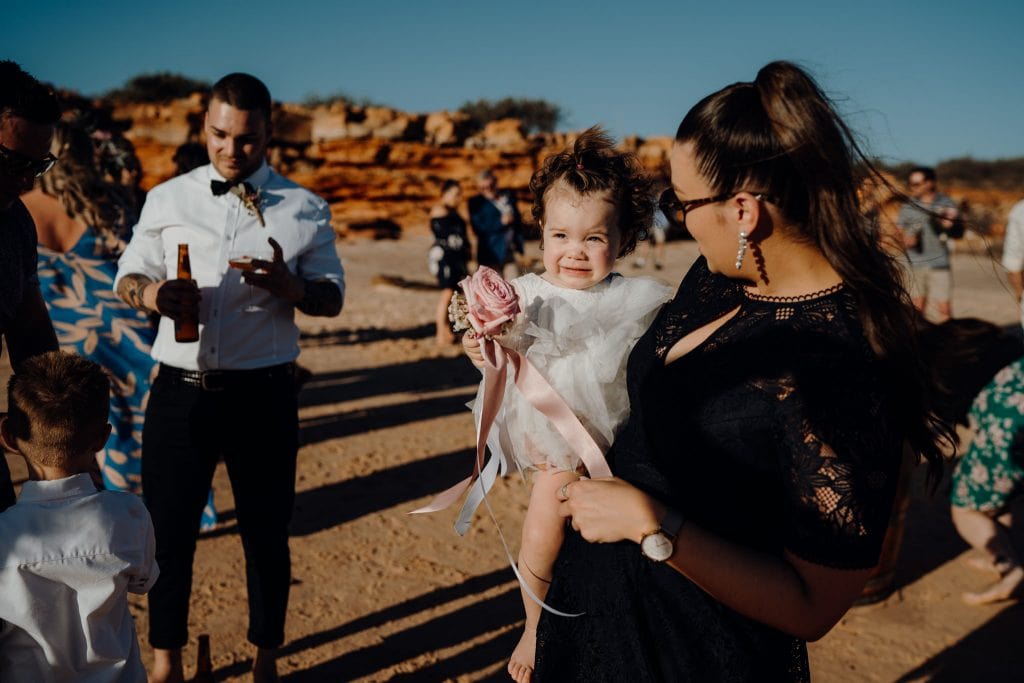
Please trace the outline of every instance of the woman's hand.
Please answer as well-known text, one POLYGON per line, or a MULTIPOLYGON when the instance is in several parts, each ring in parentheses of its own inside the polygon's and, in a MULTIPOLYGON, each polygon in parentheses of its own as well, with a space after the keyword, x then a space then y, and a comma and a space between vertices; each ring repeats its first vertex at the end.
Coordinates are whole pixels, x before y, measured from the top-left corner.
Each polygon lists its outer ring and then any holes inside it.
POLYGON ((477 368, 482 369, 485 364, 481 348, 480 339, 472 329, 468 329, 463 335, 461 340, 464 351, 469 359, 477 368))
POLYGON ((603 543, 629 540, 639 543, 643 535, 658 530, 665 508, 645 493, 621 479, 613 477, 598 479, 582 479, 568 484, 559 492, 560 504, 558 510, 560 515, 571 518, 573 527, 590 543, 603 543))

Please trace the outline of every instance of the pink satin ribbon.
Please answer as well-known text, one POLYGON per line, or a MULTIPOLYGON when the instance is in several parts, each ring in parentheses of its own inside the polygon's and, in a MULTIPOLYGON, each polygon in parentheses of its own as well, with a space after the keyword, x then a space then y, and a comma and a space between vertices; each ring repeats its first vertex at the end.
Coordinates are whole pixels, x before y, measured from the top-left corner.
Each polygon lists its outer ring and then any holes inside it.
POLYGON ((547 418, 579 457, 591 477, 611 477, 612 473, 600 448, 572 410, 530 362, 518 353, 502 346, 495 340, 481 337, 481 350, 485 361, 483 394, 480 418, 477 428, 477 443, 476 456, 470 476, 439 494, 428 504, 411 512, 415 514, 439 511, 451 506, 483 476, 484 482, 465 504, 455 529, 461 536, 467 530, 470 519, 491 485, 496 474, 496 467, 485 467, 484 458, 488 435, 502 403, 508 367, 512 367, 515 386, 528 401, 547 418))

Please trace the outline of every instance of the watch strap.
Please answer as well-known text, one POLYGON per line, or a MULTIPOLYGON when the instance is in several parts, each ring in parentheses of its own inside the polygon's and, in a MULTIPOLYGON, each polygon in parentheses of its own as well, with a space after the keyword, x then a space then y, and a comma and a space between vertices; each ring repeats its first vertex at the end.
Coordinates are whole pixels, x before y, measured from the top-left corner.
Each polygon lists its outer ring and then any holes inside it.
POLYGON ((684 517, 678 510, 671 508, 667 508, 666 513, 660 524, 660 530, 674 540, 678 535, 685 521, 684 517))

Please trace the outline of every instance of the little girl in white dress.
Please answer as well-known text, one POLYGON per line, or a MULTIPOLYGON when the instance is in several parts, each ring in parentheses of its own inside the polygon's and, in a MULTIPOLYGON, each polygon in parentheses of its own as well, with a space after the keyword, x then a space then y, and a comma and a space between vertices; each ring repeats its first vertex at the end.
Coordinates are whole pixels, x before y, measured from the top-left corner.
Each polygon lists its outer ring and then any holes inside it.
MULTIPOLYGON (((522 312, 511 329, 497 341, 526 358, 564 399, 602 451, 606 452, 630 410, 625 381, 628 353, 672 293, 669 287, 651 278, 627 278, 612 272, 616 259, 631 253, 641 233, 651 225, 653 207, 651 182, 633 155, 615 150, 612 140, 596 126, 581 134, 570 150, 547 157, 529 183, 534 197, 533 215, 542 229, 543 275, 528 274, 513 280, 522 312)), ((526 470, 536 470, 522 535, 518 564, 523 580, 541 600, 545 596, 556 557, 564 537, 563 519, 558 515, 559 489, 584 474, 579 457, 548 420, 522 396, 510 378, 488 441, 493 455, 526 470)), ((525 631, 509 662, 508 673, 521 683, 531 679, 535 649, 535 630, 542 608, 524 592, 525 631)), ((469 332, 462 339, 468 356, 480 367, 483 362, 478 339, 469 332)), ((478 395, 476 410, 484 403, 478 395)))

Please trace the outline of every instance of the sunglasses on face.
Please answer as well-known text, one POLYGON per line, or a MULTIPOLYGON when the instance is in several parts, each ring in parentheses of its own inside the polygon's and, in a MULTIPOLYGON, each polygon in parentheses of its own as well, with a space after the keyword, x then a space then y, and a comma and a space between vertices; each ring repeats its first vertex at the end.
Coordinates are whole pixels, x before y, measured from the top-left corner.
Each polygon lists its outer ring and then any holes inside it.
MULTIPOLYGON (((736 195, 738 191, 705 198, 684 201, 680 201, 676 196, 672 188, 667 188, 660 197, 658 204, 661 211, 675 227, 686 229, 685 221, 687 213, 702 206, 724 201, 736 195)), ((769 196, 757 192, 754 196, 758 201, 773 201, 769 196)))
POLYGON ((0 171, 11 177, 41 177, 55 165, 57 159, 53 154, 47 153, 42 159, 34 159, 21 154, 0 144, 0 171))

